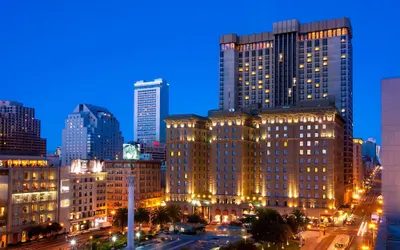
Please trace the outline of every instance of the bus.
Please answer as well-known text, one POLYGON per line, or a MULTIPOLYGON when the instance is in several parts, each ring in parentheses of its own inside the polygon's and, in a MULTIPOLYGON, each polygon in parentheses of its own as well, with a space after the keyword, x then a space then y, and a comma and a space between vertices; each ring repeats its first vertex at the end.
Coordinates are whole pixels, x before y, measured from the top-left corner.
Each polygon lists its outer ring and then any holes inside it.
POLYGON ((345 250, 348 246, 350 242, 350 236, 348 235, 337 235, 333 241, 332 242, 328 249, 329 250, 345 250))

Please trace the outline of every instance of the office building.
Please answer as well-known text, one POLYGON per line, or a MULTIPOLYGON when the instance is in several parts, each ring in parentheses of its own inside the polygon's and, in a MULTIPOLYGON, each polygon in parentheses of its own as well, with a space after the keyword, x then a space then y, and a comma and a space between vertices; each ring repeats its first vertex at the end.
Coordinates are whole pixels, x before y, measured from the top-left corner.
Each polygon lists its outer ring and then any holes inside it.
POLYGON ((113 161, 105 161, 105 169, 108 174, 107 181, 107 205, 109 212, 114 211, 120 208, 124 208, 128 207, 128 176, 133 173, 135 180, 135 207, 153 207, 158 206, 161 204, 163 197, 161 186, 161 162, 157 160, 115 160, 113 161))
POLYGON ((372 138, 368 138, 364 143, 362 149, 363 156, 367 158, 370 161, 374 163, 374 165, 380 164, 380 160, 379 156, 380 152, 380 147, 376 142, 376 140, 372 138))
POLYGON ((196 212, 211 221, 228 221, 235 220, 247 213, 253 213, 256 206, 320 208, 333 208, 343 204, 344 191, 343 172, 343 137, 344 121, 333 103, 327 100, 299 102, 299 106, 265 109, 258 112, 215 110, 209 112, 208 118, 195 115, 175 115, 167 117, 167 140, 166 201, 181 204, 185 215, 196 212))
POLYGON ((35 118, 35 110, 32 108, 24 107, 23 104, 18 102, 5 100, 0 100, 0 155, 14 155, 37 156, 46 156, 46 139, 41 138, 40 122, 41 121, 35 118))
POLYGON ((64 224, 67 232, 76 232, 100 227, 100 223, 107 221, 107 197, 106 193, 107 183, 107 171, 105 173, 104 162, 99 160, 86 160, 76 159, 72 161, 71 166, 62 166, 60 169, 60 210, 59 221, 64 224))
POLYGON ((45 158, 41 157, 27 156, 0 156, 0 190, 0 246, 4 247, 9 244, 16 244, 20 242, 25 242, 29 240, 28 231, 33 227, 39 225, 45 226, 52 222, 58 221, 58 208, 57 204, 58 198, 58 169, 48 164, 45 158))
POLYGON ((137 141, 154 141, 165 142, 165 125, 164 118, 169 114, 169 85, 164 79, 156 79, 153 81, 139 81, 134 84, 134 139, 137 141))
POLYGON ((400 249, 400 228, 399 224, 400 220, 400 208, 399 204, 400 196, 400 168, 400 118, 398 108, 398 103, 397 99, 400 94, 400 78, 388 78, 381 81, 381 128, 382 146, 383 150, 381 154, 381 160, 383 169, 382 174, 383 216, 382 222, 379 226, 375 249, 400 249))
POLYGON ((151 142, 141 142, 140 145, 140 153, 143 154, 149 154, 151 155, 153 160, 165 161, 166 159, 166 144, 155 141, 151 142))
POLYGON ((120 125, 117 119, 111 112, 104 108, 87 104, 79 104, 68 117, 65 122, 65 127, 62 133, 62 166, 69 166, 73 159, 84 159, 88 160, 95 159, 121 159, 122 155, 122 150, 123 138, 120 129, 120 125))
POLYGON ((365 175, 365 166, 366 166, 363 160, 362 154, 363 146, 363 140, 359 138, 354 138, 353 141, 353 191, 357 191, 363 188, 363 183, 365 175))
POLYGON ((273 23, 273 31, 243 36, 233 34, 220 36, 220 79, 219 108, 223 110, 237 110, 249 107, 257 107, 268 108, 292 105, 298 101, 305 100, 323 99, 334 95, 337 108, 345 120, 344 180, 347 184, 346 191, 351 195, 351 190, 353 167, 352 143, 353 129, 353 93, 352 60, 352 27, 348 18, 335 19, 302 24, 296 19, 273 23))

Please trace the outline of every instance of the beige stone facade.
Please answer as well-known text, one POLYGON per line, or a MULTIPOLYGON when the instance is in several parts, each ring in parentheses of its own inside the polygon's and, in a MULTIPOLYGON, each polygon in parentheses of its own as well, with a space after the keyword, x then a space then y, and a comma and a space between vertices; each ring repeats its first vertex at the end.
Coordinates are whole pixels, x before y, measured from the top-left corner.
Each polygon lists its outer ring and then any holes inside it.
POLYGON ((363 183, 365 171, 365 165, 362 158, 362 150, 363 140, 358 138, 354 138, 353 141, 353 190, 356 191, 363 188, 363 183))
POLYGON ((153 160, 149 161, 139 160, 127 161, 129 160, 116 160, 112 161, 105 161, 105 167, 108 174, 107 183, 107 206, 110 212, 117 210, 119 208, 124 208, 128 206, 128 176, 132 173, 131 168, 133 166, 133 173, 135 177, 135 206, 140 207, 150 207, 159 206, 162 201, 163 192, 161 186, 161 161, 153 160))
POLYGON ((171 203, 181 204, 185 214, 197 212, 211 221, 229 221, 234 220, 246 213, 252 213, 256 207, 272 206, 279 207, 332 208, 344 204, 343 150, 344 130, 344 122, 334 105, 326 101, 311 101, 302 103, 301 107, 267 109, 255 113, 236 111, 210 111, 207 118, 194 115, 178 115, 167 117, 167 141, 166 200, 171 203))
POLYGON ((24 242, 28 240, 28 231, 32 226, 41 225, 46 225, 49 223, 57 221, 57 210, 58 212, 57 200, 58 194, 57 190, 58 184, 58 169, 49 165, 45 159, 40 157, 36 157, 2 156, 0 160, 0 247, 4 247, 8 244, 15 244, 19 242, 24 242))

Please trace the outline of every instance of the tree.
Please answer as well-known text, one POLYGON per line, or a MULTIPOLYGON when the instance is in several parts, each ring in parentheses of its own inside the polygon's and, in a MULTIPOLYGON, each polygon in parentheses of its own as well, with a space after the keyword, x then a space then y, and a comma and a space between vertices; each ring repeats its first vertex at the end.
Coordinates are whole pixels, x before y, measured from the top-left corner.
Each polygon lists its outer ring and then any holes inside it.
POLYGON ((291 228, 293 229, 293 232, 297 233, 298 230, 305 230, 307 225, 309 221, 306 217, 303 211, 302 211, 298 209, 294 209, 292 212, 290 217, 294 218, 294 222, 295 222, 297 228, 295 229, 291 228))
POLYGON ((206 221, 200 217, 200 214, 199 216, 196 212, 195 214, 191 214, 187 216, 187 222, 190 223, 197 223, 206 224, 206 221))
POLYGON ((116 212, 114 220, 116 224, 120 226, 122 230, 122 232, 127 224, 128 220, 128 208, 119 208, 116 212))
POLYGON ((285 236, 285 231, 284 222, 280 214, 276 210, 268 209, 259 209, 257 212, 257 219, 252 222, 251 228, 251 232, 254 240, 259 241, 269 242, 276 243, 284 242, 285 236))
POLYGON ((172 222, 180 222, 182 218, 182 213, 181 209, 178 205, 172 204, 166 208, 166 209, 168 216, 172 222))
POLYGON ((54 223, 51 223, 46 227, 48 232, 52 233, 50 234, 54 233, 57 233, 62 230, 63 227, 57 222, 52 222, 54 223))
POLYGON ((137 208, 134 214, 134 218, 135 222, 140 223, 138 224, 144 223, 148 223, 150 220, 150 213, 147 209, 140 207, 138 208, 137 208))
POLYGON ((155 209, 152 215, 151 222, 156 225, 161 225, 167 223, 171 221, 169 216, 168 213, 167 209, 164 207, 159 207, 155 209))
POLYGON ((231 243, 226 246, 220 247, 220 250, 257 250, 257 248, 251 240, 245 240, 247 241, 242 240, 234 243, 231 243))
POLYGON ((36 237, 42 234, 44 234, 48 233, 47 229, 44 227, 39 225, 35 225, 37 226, 34 226, 28 229, 28 234, 29 238, 36 237))

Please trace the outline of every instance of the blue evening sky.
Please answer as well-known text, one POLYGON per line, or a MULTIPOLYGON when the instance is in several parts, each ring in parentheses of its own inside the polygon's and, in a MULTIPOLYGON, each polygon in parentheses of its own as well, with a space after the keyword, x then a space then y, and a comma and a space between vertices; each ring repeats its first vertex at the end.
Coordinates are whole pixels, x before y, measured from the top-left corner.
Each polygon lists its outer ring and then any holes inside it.
POLYGON ((303 23, 346 16, 351 18, 353 28, 354 64, 354 136, 365 138, 372 137, 380 140, 380 80, 385 77, 399 76, 400 2, 395 0, 382 0, 378 1, 364 0, 299 1, 269 0, 247 1, 226 0, 178 1, 139 1, 73 0, 39 1, 3 1, 0 10, 0 99, 16 100, 36 109, 36 115, 42 122, 42 136, 48 139, 48 149, 52 151, 61 143, 61 134, 66 116, 81 102, 107 107, 120 121, 123 134, 126 140, 131 140, 133 133, 133 85, 135 81, 143 79, 165 78, 170 84, 170 114, 191 113, 206 115, 208 110, 218 107, 219 35, 229 33, 242 35, 272 30, 272 22, 296 18, 303 23))

